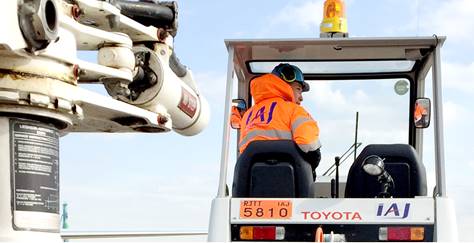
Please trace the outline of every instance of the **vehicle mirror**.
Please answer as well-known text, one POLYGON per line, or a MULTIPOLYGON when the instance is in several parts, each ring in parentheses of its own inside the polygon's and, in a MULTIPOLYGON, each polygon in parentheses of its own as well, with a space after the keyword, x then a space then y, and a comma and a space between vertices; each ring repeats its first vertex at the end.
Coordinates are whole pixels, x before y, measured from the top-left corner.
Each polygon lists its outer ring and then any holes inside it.
POLYGON ((419 98, 415 101, 414 114, 414 123, 416 128, 426 128, 429 126, 430 122, 431 108, 431 104, 430 99, 426 98, 419 98))
POLYGON ((232 108, 231 113, 230 124, 233 129, 240 129, 240 121, 242 117, 246 110, 246 104, 245 100, 241 99, 233 99, 232 102, 232 108))
POLYGON ((232 100, 232 104, 233 108, 234 106, 236 107, 243 113, 247 110, 247 106, 245 100, 243 99, 234 99, 232 100))

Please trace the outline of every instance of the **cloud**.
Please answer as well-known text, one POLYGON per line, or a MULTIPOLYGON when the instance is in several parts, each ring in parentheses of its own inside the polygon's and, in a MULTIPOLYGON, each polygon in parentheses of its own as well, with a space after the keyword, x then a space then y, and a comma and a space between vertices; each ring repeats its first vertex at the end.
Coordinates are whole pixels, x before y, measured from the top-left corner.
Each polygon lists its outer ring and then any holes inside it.
POLYGON ((226 73, 208 72, 200 72, 198 73, 194 73, 194 78, 198 84, 198 88, 205 96, 208 101, 217 101, 221 102, 224 100, 226 85, 226 73))
MULTIPOLYGON (((354 141, 355 131, 355 112, 359 111, 358 141, 363 145, 358 149, 359 153, 366 145, 374 143, 403 143, 407 141, 408 131, 408 96, 399 96, 394 94, 393 87, 396 80, 388 81, 372 80, 370 81, 318 81, 310 82, 311 91, 305 94, 304 106, 318 122, 320 129, 320 137, 322 145, 322 161, 318 173, 323 173, 334 161, 334 156, 341 156, 351 145, 354 141)), ((341 173, 346 173, 352 160, 352 155, 341 169, 341 173)))
MULTIPOLYGON (((180 174, 161 171, 154 171, 154 173, 132 173, 121 175, 121 179, 104 177, 95 183, 72 183, 64 183, 68 190, 62 191, 62 200, 69 201, 69 216, 71 227, 75 230, 139 230, 158 230, 193 228, 206 229, 211 201, 215 194, 217 182, 217 175, 209 172, 209 166, 191 165, 180 174), (205 169, 207 173, 202 173, 205 169), (191 173, 185 172, 194 171, 191 173)), ((94 176, 91 172, 90 176, 94 176)))
MULTIPOLYGON (((198 83, 198 88, 203 95, 209 104, 211 111, 211 116, 210 125, 215 124, 220 127, 222 123, 224 107, 225 107, 226 84, 227 80, 226 73, 210 72, 202 72, 194 74, 194 76, 198 83)), ((234 80, 233 94, 232 98, 237 98, 237 88, 235 84, 238 81, 234 80)))
POLYGON ((468 63, 467 64, 446 62, 442 64, 443 66, 442 74, 443 78, 443 83, 444 87, 458 91, 463 93, 474 94, 474 82, 472 82, 472 77, 474 77, 474 62, 468 63))
POLYGON ((454 126, 462 124, 466 121, 470 122, 472 117, 471 113, 468 109, 463 106, 452 101, 447 101, 443 103, 443 115, 445 124, 443 124, 447 127, 454 126))
POLYGON ((258 37, 268 38, 268 36, 282 36, 301 37, 310 35, 314 36, 322 19, 323 7, 323 0, 314 0, 312 1, 308 1, 301 3, 295 3, 290 1, 277 12, 267 17, 264 27, 257 36, 258 37))
POLYGON ((305 31, 314 31, 315 26, 319 26, 322 18, 323 8, 323 0, 318 0, 316 1, 310 1, 306 2, 301 5, 288 4, 279 12, 272 19, 271 24, 275 26, 283 25, 289 25, 296 29, 301 29, 301 28, 305 31))
POLYGON ((311 91, 304 95, 307 100, 304 104, 311 106, 314 104, 319 113, 325 112, 334 115, 346 115, 350 113, 350 120, 353 120, 353 114, 356 111, 361 111, 361 115, 365 117, 372 117, 374 121, 377 119, 395 119, 405 112, 408 101, 408 97, 395 95, 393 91, 393 87, 395 80, 372 80, 370 81, 318 81, 310 83, 311 87, 311 91), (391 108, 397 108, 396 112, 391 108), (392 109, 387 109, 388 106, 392 109))
POLYGON ((468 166, 472 169, 474 169, 474 160, 472 160, 468 162, 468 166))
POLYGON ((310 91, 305 95, 308 99, 317 103, 322 107, 329 105, 335 105, 339 107, 343 107, 347 105, 347 101, 341 91, 337 89, 333 89, 333 86, 328 82, 324 82, 318 83, 310 82, 310 91))
MULTIPOLYGON (((439 34, 449 36, 450 41, 461 42, 468 45, 472 45, 472 34, 471 30, 474 29, 474 6, 474 1, 470 0, 449 0, 447 1, 436 1, 433 11, 424 11, 420 20, 424 23, 421 27, 425 30, 435 31, 439 34)), ((422 1, 419 5, 428 4, 428 1, 422 1)))
POLYGON ((470 46, 474 45, 471 39, 471 34, 469 30, 474 29, 474 18, 471 17, 474 15, 474 1, 470 0, 405 0, 401 1, 397 0, 383 0, 384 6, 390 6, 395 8, 391 12, 387 12, 387 20, 395 21, 385 28, 380 30, 383 36, 388 35, 388 36, 422 35, 428 35, 436 34, 448 37, 448 42, 451 42, 470 46), (403 12, 399 10, 403 7, 403 12))

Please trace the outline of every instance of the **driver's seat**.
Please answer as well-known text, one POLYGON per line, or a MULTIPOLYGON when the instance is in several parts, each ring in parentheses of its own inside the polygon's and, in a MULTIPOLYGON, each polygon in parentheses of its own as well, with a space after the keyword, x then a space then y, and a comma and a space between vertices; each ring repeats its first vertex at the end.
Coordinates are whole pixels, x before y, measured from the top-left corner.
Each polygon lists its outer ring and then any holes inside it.
POLYGON ((312 187, 313 179, 311 165, 303 159, 296 144, 291 140, 267 140, 263 141, 255 141, 251 142, 239 157, 235 166, 232 193, 233 197, 282 198, 303 198, 312 197, 312 187))

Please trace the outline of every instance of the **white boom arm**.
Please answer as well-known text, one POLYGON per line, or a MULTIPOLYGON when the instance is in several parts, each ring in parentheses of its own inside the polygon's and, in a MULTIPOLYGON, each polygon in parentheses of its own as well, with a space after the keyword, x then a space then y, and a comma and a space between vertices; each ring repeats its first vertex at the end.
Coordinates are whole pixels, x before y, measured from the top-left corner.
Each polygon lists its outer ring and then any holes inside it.
POLYGON ((113 5, 107 1, 87 0, 66 1, 48 0, 10 0, 1 2, 0 19, 6 26, 0 29, 0 111, 48 116, 44 113, 54 113, 55 117, 62 125, 61 132, 132 132, 136 131, 155 132, 164 132, 172 130, 184 135, 195 135, 204 129, 209 120, 209 110, 207 102, 196 87, 191 71, 180 64, 176 65, 173 46, 173 35, 176 31, 176 17, 162 27, 147 26, 121 13, 140 4, 146 6, 177 15, 175 5, 168 6, 146 3, 131 3, 118 1, 113 5), (113 98, 102 96, 78 87, 78 83, 102 83, 113 98), (77 50, 99 51, 97 63, 85 62, 77 58, 77 50))
POLYGON ((206 126, 209 119, 209 104, 199 92, 189 69, 179 63, 173 48, 173 39, 177 30, 177 7, 175 2, 157 3, 115 0, 3 0, 0 4, 0 20, 2 24, 0 31, 0 241, 31 241, 61 242, 59 223, 59 137, 70 132, 166 132, 173 130, 182 135, 190 136, 200 133, 206 126), (109 95, 105 96, 79 87, 80 82, 103 84, 109 95), (97 51, 97 64, 77 59, 77 50, 97 51))

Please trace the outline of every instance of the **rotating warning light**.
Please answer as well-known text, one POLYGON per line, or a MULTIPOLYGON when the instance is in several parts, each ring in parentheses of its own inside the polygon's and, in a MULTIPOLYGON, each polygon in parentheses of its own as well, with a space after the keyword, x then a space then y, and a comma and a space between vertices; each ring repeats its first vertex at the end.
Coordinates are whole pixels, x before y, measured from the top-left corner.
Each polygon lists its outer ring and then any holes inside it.
POLYGON ((324 4, 324 14, 322 22, 320 26, 320 37, 348 37, 347 25, 347 21, 345 13, 345 4, 343 0, 326 0, 324 4))

